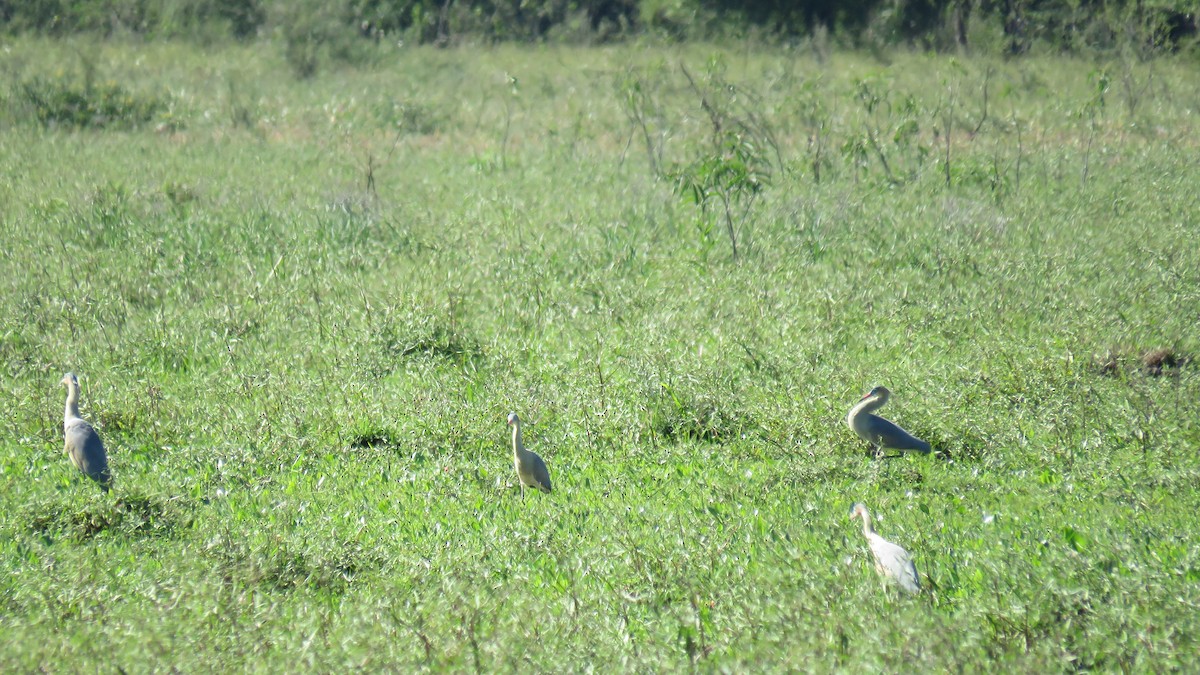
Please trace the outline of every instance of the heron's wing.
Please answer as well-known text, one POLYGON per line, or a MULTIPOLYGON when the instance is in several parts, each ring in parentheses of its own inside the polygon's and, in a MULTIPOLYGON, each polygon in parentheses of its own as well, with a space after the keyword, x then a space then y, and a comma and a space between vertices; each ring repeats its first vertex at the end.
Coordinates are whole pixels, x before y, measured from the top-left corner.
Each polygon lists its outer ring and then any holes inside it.
POLYGON ((910 592, 915 592, 919 590, 919 580, 915 566, 909 553, 903 548, 876 535, 870 542, 871 548, 880 569, 888 576, 896 580, 903 589, 910 592))
POLYGON ((872 415, 868 421, 871 434, 878 439, 879 446, 899 450, 916 450, 922 452, 930 452, 930 446, 927 442, 920 440, 889 420, 872 415))
POLYGON ((915 564, 909 559, 906 574, 900 577, 900 584, 905 590, 911 593, 916 593, 920 591, 920 585, 919 576, 915 564))
POLYGON ((64 425, 65 444, 73 462, 79 470, 95 480, 103 483, 108 481, 108 469, 106 451, 100 438, 91 425, 79 418, 74 418, 64 425))
POLYGON ((529 452, 530 464, 530 477, 534 482, 534 486, 548 493, 551 492, 551 482, 547 468, 541 457, 535 453, 529 452))
POLYGON ((72 449, 82 449, 94 444, 100 444, 102 449, 102 444, 98 435, 90 424, 83 420, 78 418, 73 418, 64 425, 64 434, 66 445, 72 449))

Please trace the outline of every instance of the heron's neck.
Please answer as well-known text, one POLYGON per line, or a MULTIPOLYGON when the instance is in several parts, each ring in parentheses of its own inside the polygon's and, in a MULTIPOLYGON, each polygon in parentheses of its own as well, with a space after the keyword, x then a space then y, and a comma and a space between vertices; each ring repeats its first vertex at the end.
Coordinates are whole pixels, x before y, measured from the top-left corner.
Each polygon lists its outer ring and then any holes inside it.
POLYGON ((880 408, 886 403, 886 398, 879 396, 872 396, 861 401, 852 408, 848 416, 851 420, 861 414, 871 413, 880 408))
POLYGON ((870 515, 866 512, 863 512, 862 515, 864 534, 868 537, 874 534, 874 531, 870 515))
POLYGON ((524 448, 523 447, 520 427, 519 423, 513 425, 513 445, 514 455, 519 455, 524 448))
POLYGON ((65 406, 64 419, 80 418, 78 405, 79 393, 78 388, 72 386, 68 386, 68 391, 65 406))

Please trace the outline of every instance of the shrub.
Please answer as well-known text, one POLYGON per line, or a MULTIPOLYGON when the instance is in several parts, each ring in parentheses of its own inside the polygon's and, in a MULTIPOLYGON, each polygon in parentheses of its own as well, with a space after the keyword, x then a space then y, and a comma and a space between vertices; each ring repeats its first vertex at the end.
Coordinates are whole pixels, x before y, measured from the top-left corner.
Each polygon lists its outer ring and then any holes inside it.
POLYGON ((39 123, 47 127, 65 126, 71 128, 131 128, 150 121, 168 106, 166 101, 156 96, 133 93, 114 81, 95 84, 89 76, 81 83, 62 77, 34 77, 17 85, 14 98, 18 105, 24 105, 39 123))

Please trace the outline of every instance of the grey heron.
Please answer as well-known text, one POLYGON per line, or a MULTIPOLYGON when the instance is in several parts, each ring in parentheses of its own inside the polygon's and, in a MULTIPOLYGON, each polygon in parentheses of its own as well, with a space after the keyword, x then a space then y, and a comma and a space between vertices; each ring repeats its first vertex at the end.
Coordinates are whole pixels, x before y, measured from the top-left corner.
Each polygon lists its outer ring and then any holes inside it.
POLYGON ((864 395, 856 405, 851 408, 846 419, 847 425, 861 438, 870 444, 878 458, 884 447, 902 451, 916 451, 928 454, 931 449, 930 444, 915 437, 897 425, 872 413, 886 404, 890 396, 890 392, 886 387, 877 386, 864 395))
POLYGON ((64 437, 65 449, 76 469, 98 483, 105 493, 109 490, 112 480, 103 443, 94 428, 79 416, 79 381, 75 374, 67 373, 60 382, 68 388, 64 414, 64 437))
POLYGON ((863 530, 874 558, 876 569, 880 575, 892 580, 903 590, 909 593, 916 593, 920 591, 920 584, 917 571, 909 553, 903 548, 884 539, 875 533, 868 510, 863 503, 856 503, 853 508, 851 518, 860 517, 863 521, 863 530))
POLYGON ((513 453, 514 465, 520 482, 522 498, 524 498, 526 486, 537 489, 546 493, 551 493, 551 482, 546 465, 540 456, 524 447, 521 434, 520 421, 517 415, 514 411, 508 415, 507 422, 513 429, 513 453))

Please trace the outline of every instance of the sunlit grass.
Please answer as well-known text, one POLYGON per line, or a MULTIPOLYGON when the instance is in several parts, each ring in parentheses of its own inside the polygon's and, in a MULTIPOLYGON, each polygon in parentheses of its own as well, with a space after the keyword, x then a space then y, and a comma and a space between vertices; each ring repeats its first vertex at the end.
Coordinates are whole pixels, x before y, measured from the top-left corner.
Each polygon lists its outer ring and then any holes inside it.
POLYGON ((956 59, 897 53, 889 65, 848 53, 823 64, 791 51, 702 46, 381 51, 373 68, 329 70, 297 83, 272 42, 205 53, 178 44, 86 45, 99 73, 136 92, 169 92, 169 115, 133 131, 44 130, 11 95, 16 82, 78 68, 78 45, 18 40, 6 65, 0 333, 3 360, 0 523, 0 668, 357 669, 683 669, 937 670, 1194 670, 1200 552, 1194 540, 1198 462, 1196 183, 1194 99, 1200 84, 1190 64, 956 59), (650 96, 642 118, 665 163, 686 163, 707 147, 712 123, 680 69, 737 85, 772 129, 778 153, 771 184, 740 223, 737 262, 720 227, 703 240, 699 211, 652 175, 646 141, 619 94, 633 77, 650 96), (848 407, 873 384, 887 384, 895 397, 883 413, 934 444, 936 455, 874 462, 843 422, 848 407), (84 412, 108 445, 116 486, 108 498, 75 474, 62 452, 60 376, 80 373, 84 412), (883 590, 849 508, 867 502, 883 535, 911 550, 928 592, 911 600, 883 590), (556 491, 519 499, 504 416, 521 413, 527 446, 547 460, 556 491), (887 100, 868 111, 862 87, 887 100), (868 144, 876 133, 888 169, 868 144))

